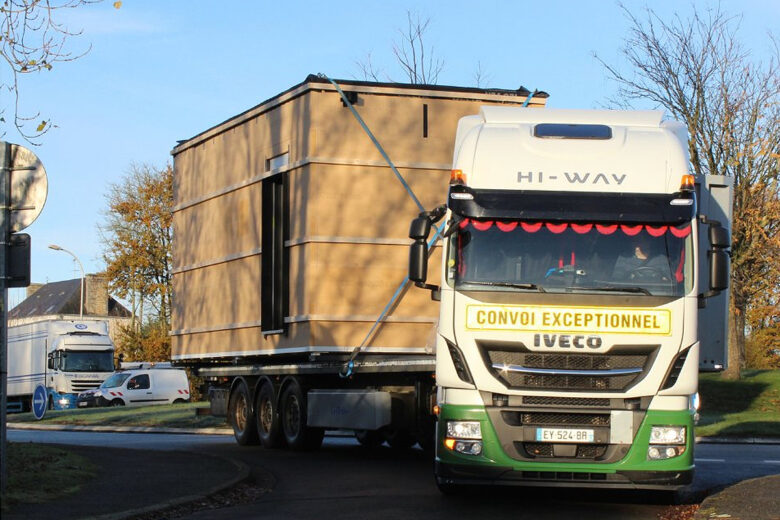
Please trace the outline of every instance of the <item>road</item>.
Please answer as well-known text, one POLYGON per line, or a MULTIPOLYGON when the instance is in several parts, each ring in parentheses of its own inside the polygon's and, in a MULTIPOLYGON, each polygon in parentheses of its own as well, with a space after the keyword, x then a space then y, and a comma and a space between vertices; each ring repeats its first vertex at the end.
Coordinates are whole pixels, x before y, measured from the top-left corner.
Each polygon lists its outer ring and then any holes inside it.
MULTIPOLYGON (((503 488, 470 496, 442 497, 433 483, 431 459, 419 450, 396 451, 389 448, 367 451, 350 438, 328 437, 322 449, 312 453, 267 450, 257 447, 240 447, 228 436, 30 431, 9 430, 8 436, 11 441, 122 447, 146 450, 168 450, 206 452, 243 461, 257 474, 270 474, 275 481, 273 491, 256 502, 219 510, 205 511, 191 515, 192 519, 293 518, 309 518, 335 516, 339 518, 407 518, 444 519, 482 517, 489 514, 498 518, 535 519, 575 518, 579 520, 640 519, 655 519, 668 505, 666 496, 647 492, 522 488, 503 488)), ((780 473, 780 445, 698 444, 696 454, 697 469, 695 481, 688 492, 699 493, 728 485, 752 477, 780 473)))

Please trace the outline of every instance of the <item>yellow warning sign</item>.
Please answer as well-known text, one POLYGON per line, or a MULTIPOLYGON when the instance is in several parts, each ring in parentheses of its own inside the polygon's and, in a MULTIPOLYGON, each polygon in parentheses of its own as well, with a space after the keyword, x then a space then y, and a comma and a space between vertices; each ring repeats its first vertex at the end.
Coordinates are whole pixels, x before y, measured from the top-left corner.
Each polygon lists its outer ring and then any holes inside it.
POLYGON ((573 332, 615 334, 648 334, 667 335, 671 334, 671 312, 667 309, 629 308, 571 307, 500 306, 496 305, 467 305, 467 328, 471 330, 498 330, 540 332, 573 332))

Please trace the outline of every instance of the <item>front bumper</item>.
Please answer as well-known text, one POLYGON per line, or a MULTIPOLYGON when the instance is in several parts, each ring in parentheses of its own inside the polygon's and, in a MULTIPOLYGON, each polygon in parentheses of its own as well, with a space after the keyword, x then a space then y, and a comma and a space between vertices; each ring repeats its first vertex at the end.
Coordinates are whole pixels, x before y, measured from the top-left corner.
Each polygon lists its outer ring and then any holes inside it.
POLYGON ((103 396, 94 397, 96 396, 90 396, 86 397, 79 397, 76 404, 78 408, 82 408, 103 407, 110 405, 110 401, 106 400, 103 396))
POLYGON ((647 411, 633 436, 633 443, 613 446, 607 452, 622 453, 619 457, 602 457, 582 461, 552 456, 525 461, 514 446, 522 441, 523 427, 516 428, 517 442, 507 442, 506 425, 500 425, 504 430, 500 439, 495 428, 485 407, 442 405, 438 425, 443 425, 448 420, 480 421, 482 433, 483 451, 477 456, 457 453, 444 447, 444 428, 439 428, 437 443, 435 472, 439 484, 554 486, 579 487, 601 487, 635 489, 675 489, 691 483, 694 469, 693 456, 694 437, 691 411, 647 411), (661 460, 649 460, 647 455, 651 428, 655 425, 685 425, 687 429, 685 451, 679 456, 661 460))
POLYGON ((437 459, 435 466, 436 480, 441 484, 472 485, 506 485, 560 487, 606 487, 630 489, 674 489, 690 484, 693 478, 693 469, 678 471, 642 471, 620 470, 613 473, 575 471, 519 470, 513 467, 464 465, 443 463, 437 459))

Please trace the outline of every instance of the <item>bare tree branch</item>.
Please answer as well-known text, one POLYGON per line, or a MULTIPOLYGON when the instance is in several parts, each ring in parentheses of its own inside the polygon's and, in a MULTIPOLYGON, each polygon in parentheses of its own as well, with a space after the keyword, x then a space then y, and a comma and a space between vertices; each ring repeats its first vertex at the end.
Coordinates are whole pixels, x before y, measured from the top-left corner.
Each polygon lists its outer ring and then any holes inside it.
POLYGON ((738 354, 734 368, 738 370, 744 357, 744 327, 766 323, 765 316, 751 314, 752 323, 745 322, 746 317, 757 308, 778 314, 778 295, 780 291, 780 190, 778 186, 780 162, 780 77, 777 40, 770 34, 774 52, 766 63, 751 60, 749 52, 741 46, 738 34, 741 18, 725 14, 718 7, 701 12, 696 10, 688 20, 675 15, 669 22, 662 19, 653 11, 646 9, 642 20, 620 5, 631 26, 621 51, 629 66, 627 72, 596 57, 619 87, 614 104, 626 107, 639 100, 649 100, 687 124, 692 169, 698 174, 724 175, 734 178, 734 220, 732 226, 732 238, 731 329, 736 336, 728 348, 738 354))
POLYGON ((0 81, 0 92, 7 92, 12 100, 10 104, 6 100, 0 108, 0 122, 5 122, 4 113, 7 108, 12 108, 14 125, 24 139, 33 144, 38 144, 34 141, 53 127, 51 119, 41 118, 40 113, 20 115, 20 76, 52 70, 56 63, 74 61, 89 52, 89 47, 82 52, 74 53, 67 49, 67 44, 71 38, 81 36, 81 31, 72 31, 57 21, 56 14, 63 9, 72 9, 85 5, 99 2, 101 0, 5 0, 0 7, 0 55, 7 71, 0 81), (35 124, 34 130, 27 130, 31 123, 35 124))

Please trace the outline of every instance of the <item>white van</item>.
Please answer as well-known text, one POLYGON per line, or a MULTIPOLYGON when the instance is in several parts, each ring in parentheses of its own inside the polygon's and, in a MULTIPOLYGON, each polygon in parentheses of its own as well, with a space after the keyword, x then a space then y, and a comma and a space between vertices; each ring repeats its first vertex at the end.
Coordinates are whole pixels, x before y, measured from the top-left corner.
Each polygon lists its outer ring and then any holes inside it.
POLYGON ((168 368, 149 368, 136 370, 123 370, 115 373, 107 379, 98 389, 85 392, 79 394, 78 403, 79 408, 98 406, 135 406, 179 403, 188 402, 190 398, 188 377, 185 370, 168 368))

